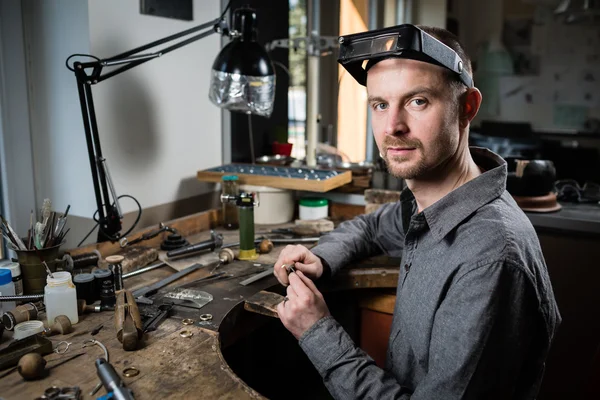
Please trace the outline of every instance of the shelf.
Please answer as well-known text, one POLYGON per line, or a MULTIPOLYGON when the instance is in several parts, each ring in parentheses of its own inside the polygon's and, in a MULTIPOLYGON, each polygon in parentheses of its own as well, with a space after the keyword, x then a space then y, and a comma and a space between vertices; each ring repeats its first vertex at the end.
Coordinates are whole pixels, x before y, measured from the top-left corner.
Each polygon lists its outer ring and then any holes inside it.
POLYGON ((237 175, 239 179, 239 183, 260 186, 265 186, 283 189, 311 191, 314 192, 326 192, 352 182, 352 175, 351 171, 342 171, 321 169, 306 167, 290 167, 263 165, 241 164, 230 164, 196 172, 199 181, 220 183, 224 175, 237 175))

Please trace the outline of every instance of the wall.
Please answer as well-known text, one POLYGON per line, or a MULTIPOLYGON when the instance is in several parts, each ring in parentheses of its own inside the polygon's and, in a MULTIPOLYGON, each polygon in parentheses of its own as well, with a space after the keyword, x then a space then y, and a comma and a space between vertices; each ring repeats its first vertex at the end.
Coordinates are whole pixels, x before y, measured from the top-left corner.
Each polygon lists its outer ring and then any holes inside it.
POLYGON ((0 211, 13 227, 20 232, 24 232, 28 228, 31 209, 35 208, 34 176, 33 172, 32 151, 28 106, 26 71, 21 5, 19 1, 5 0, 0 0, 0 181, 1 185, 0 192, 2 194, 0 211))
MULTIPOLYGON (((145 209, 212 191, 212 186, 199 183, 195 178, 195 171, 221 164, 221 111, 209 102, 208 93, 211 65, 220 48, 220 37, 213 35, 94 86, 93 91, 101 144, 118 194, 130 194, 137 198, 145 209)), ((103 59, 216 18, 220 13, 220 0, 194 0, 194 21, 184 21, 139 15, 139 1, 133 0, 59 0, 23 0, 25 29, 28 47, 30 106, 37 202, 39 206, 44 198, 51 198, 55 210, 62 211, 70 203, 72 216, 91 218, 96 206, 74 74, 65 67, 65 58, 74 53, 90 53, 103 59)), ((122 204, 124 212, 134 211, 135 205, 126 199, 122 204)), ((78 230, 83 232, 94 224, 88 219, 85 227, 78 230)))
POLYGON ((494 47, 498 52, 491 57, 498 57, 501 50, 509 53, 516 68, 514 72, 504 73, 504 76, 488 79, 476 73, 476 85, 482 89, 484 102, 475 126, 483 119, 501 121, 530 123, 534 130, 541 132, 561 132, 572 133, 584 129, 584 121, 588 118, 600 118, 600 98, 597 94, 600 88, 600 26, 565 25, 552 15, 556 2, 551 1, 493 0, 483 2, 475 0, 456 1, 461 40, 472 58, 481 61, 483 52, 483 45, 488 41, 495 41, 494 47))
POLYGON ((446 0, 420 0, 414 3, 414 23, 424 25, 446 28, 446 0))

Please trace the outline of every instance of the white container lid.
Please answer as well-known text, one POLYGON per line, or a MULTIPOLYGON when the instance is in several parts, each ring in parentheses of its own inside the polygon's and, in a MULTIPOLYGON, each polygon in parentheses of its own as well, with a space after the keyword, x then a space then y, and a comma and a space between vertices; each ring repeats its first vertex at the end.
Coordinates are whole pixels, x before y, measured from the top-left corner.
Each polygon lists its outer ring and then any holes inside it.
POLYGON ((18 262, 14 262, 9 260, 3 260, 1 261, 0 262, 0 268, 9 269, 13 278, 20 276, 21 274, 20 264, 18 262))
POLYGON ((47 275, 47 284, 50 286, 57 286, 67 284, 72 281, 71 280, 71 274, 68 272, 64 271, 61 271, 57 272, 53 272, 52 274, 53 278, 50 277, 50 275, 47 275))
POLYGON ((16 340, 20 340, 33 335, 43 332, 44 328, 43 321, 34 320, 22 322, 18 324, 14 327, 14 334, 13 338, 16 340))

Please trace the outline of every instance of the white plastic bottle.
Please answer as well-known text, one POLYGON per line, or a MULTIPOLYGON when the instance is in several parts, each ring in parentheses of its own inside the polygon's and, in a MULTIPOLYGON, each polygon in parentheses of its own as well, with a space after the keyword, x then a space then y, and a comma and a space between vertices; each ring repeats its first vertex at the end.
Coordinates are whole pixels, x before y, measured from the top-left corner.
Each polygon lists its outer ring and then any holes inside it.
MULTIPOLYGON (((12 281, 12 275, 10 269, 0 268, 0 296, 15 296, 15 289, 14 284, 12 281)), ((16 306, 16 302, 0 302, 0 315, 7 311, 13 310, 16 306)))
POLYGON ((62 271, 53 273, 53 278, 47 275, 47 284, 44 293, 45 295, 44 300, 46 308, 46 315, 49 327, 53 324, 56 316, 63 315, 67 316, 70 320, 72 324, 76 324, 78 320, 76 290, 71 278, 71 273, 62 271))

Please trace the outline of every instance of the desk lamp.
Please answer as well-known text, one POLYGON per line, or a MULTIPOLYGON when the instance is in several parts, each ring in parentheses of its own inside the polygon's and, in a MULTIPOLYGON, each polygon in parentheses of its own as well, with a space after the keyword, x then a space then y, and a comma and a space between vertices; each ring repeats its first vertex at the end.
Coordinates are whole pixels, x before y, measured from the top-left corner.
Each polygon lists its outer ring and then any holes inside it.
POLYGON ((221 108, 269 117, 273 111, 275 88, 274 68, 265 49, 257 42, 256 13, 252 8, 241 8, 234 11, 231 31, 224 19, 230 4, 219 18, 189 29, 111 57, 103 59, 89 55, 73 54, 66 60, 67 67, 75 73, 82 114, 96 200, 97 210, 93 217, 96 224, 88 236, 99 226, 98 242, 110 240, 114 242, 133 231, 141 215, 141 205, 130 195, 117 196, 105 159, 102 154, 91 88, 95 84, 217 32, 232 39, 219 53, 212 67, 209 99, 221 108), (129 230, 121 235, 121 221, 123 217, 118 201, 120 197, 130 197, 137 203, 139 211, 137 219, 129 230), (184 37, 188 38, 158 51, 147 53, 142 52, 184 37), (95 60, 88 62, 75 61, 71 67, 68 61, 74 57, 89 57, 95 60), (106 67, 118 67, 108 72, 102 71, 106 67))

